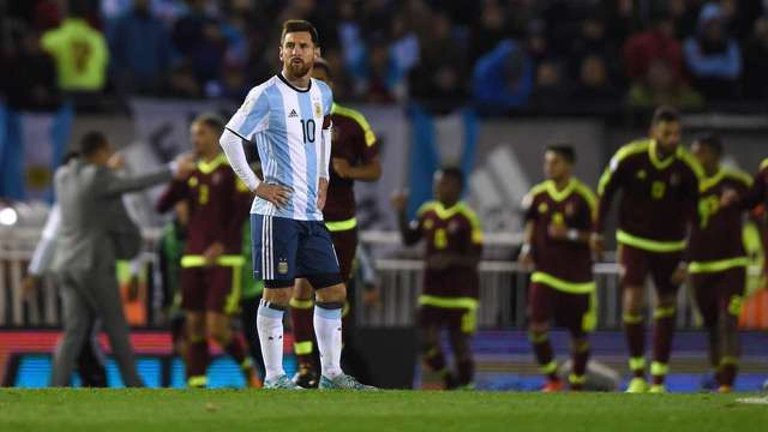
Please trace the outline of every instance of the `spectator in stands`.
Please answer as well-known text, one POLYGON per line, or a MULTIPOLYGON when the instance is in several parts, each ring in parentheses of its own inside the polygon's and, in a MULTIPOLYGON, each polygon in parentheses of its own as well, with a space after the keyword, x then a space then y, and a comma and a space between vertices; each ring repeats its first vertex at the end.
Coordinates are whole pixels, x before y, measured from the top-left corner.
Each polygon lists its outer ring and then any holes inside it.
POLYGON ((561 111, 568 106, 567 102, 569 98, 569 87, 566 81, 565 67, 562 63, 550 60, 540 62, 536 69, 536 82, 535 89, 530 97, 529 107, 537 111, 552 112, 556 112, 561 111))
POLYGON ((619 99, 619 94, 616 88, 610 80, 605 60, 602 56, 596 54, 587 56, 580 62, 578 80, 571 95, 575 106, 585 106, 591 112, 607 112, 616 108, 617 103, 619 99))
POLYGON ((746 98, 757 100, 764 100, 768 98, 768 17, 762 17, 755 22, 754 27, 754 34, 746 43, 744 49, 744 94, 746 98))
POLYGON ((104 89, 106 82, 106 72, 109 56, 107 45, 104 35, 98 30, 90 26, 86 21, 87 9, 82 1, 72 3, 69 17, 63 21, 60 26, 43 34, 41 42, 42 46, 54 59, 56 66, 59 86, 62 90, 72 92, 100 92, 104 89))
POLYGON ((737 41, 728 35, 721 5, 714 3, 708 3, 702 9, 699 16, 697 34, 688 38, 684 44, 684 54, 686 63, 694 79, 695 87, 704 93, 705 98, 720 100, 736 97, 739 93, 738 80, 742 71, 742 65, 739 46, 737 41))
POLYGON ((524 108, 533 90, 534 82, 534 69, 532 63, 523 49, 517 42, 509 39, 501 42, 491 51, 476 61, 472 80, 474 100, 482 110, 497 114, 506 110, 524 108))
POLYGON ((659 59, 653 62, 648 69, 645 79, 641 81, 635 81, 631 86, 628 96, 628 103, 632 108, 651 109, 658 106, 667 105, 686 110, 694 110, 703 108, 704 102, 702 97, 681 79, 677 77, 672 67, 664 61, 659 59))
POLYGON ((675 28, 672 18, 667 15, 659 15, 654 18, 653 27, 647 31, 633 35, 627 40, 623 48, 624 60, 626 67, 626 75, 631 81, 636 82, 644 80, 652 63, 659 61, 665 62, 671 69, 677 80, 683 76, 683 60, 681 46, 675 36, 675 28))
POLYGON ((171 44, 170 37, 164 25, 158 18, 154 17, 150 9, 150 0, 133 0, 133 9, 116 19, 109 33, 109 44, 112 56, 112 69, 117 85, 129 91, 135 91, 141 93, 156 93, 164 83, 170 68, 171 58, 171 44))
POLYGON ((176 22, 172 38, 176 48, 188 59, 194 71, 196 80, 201 88, 210 82, 214 82, 219 79, 220 66, 223 62, 227 47, 227 43, 217 19, 207 13, 207 0, 189 0, 189 12, 176 22))
POLYGON ((384 38, 376 38, 370 43, 367 63, 364 76, 358 82, 356 86, 366 101, 376 103, 390 103, 395 101, 395 96, 397 92, 397 86, 401 83, 402 79, 390 54, 389 46, 384 38))
POLYGON ((469 53, 473 57, 472 60, 478 59, 496 47, 507 36, 506 25, 506 11, 503 5, 497 0, 484 0, 478 22, 471 26, 469 53))
POLYGON ((2 74, 5 75, 4 85, 7 96, 8 105, 13 108, 21 110, 48 110, 53 109, 60 103, 60 94, 57 81, 56 67, 50 56, 43 52, 40 46, 40 38, 36 32, 29 31, 19 35, 18 47, 13 54, 3 59, 3 64, 13 65, 13 67, 3 68, 2 74))
POLYGON ((169 79, 168 88, 166 91, 166 96, 177 98, 198 98, 202 97, 202 88, 198 83, 195 76, 194 70, 188 61, 184 61, 172 69, 169 79))
POLYGON ((409 87, 412 97, 423 101, 428 100, 448 110, 464 102, 467 92, 466 82, 467 74, 466 54, 461 44, 453 34, 453 26, 449 16, 444 12, 438 12, 434 17, 430 34, 423 44, 420 63, 412 72, 409 87))

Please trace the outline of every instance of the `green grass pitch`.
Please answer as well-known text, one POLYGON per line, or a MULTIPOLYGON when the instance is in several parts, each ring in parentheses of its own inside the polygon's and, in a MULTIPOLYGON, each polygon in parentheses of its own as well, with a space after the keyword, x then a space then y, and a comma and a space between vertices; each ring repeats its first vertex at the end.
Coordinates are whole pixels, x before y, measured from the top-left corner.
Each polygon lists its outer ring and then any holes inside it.
POLYGON ((154 431, 175 432, 198 431, 382 431, 562 431, 670 431, 681 432, 768 431, 768 405, 740 403, 737 399, 759 395, 707 395, 541 394, 523 393, 390 391, 369 393, 308 391, 300 392, 241 390, 105 390, 51 389, 40 390, 0 389, 0 432, 43 431, 154 431))

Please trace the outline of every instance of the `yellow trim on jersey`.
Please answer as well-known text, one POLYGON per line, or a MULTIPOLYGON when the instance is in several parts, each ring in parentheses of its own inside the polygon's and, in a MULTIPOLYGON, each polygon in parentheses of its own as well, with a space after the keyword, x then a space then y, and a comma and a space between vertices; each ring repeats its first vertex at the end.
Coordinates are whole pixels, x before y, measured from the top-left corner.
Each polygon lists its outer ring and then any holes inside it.
MULTIPOLYGON (((245 263, 245 258, 240 255, 221 255, 216 260, 215 265, 229 267, 234 267, 243 266, 245 263)), ((206 265, 205 257, 201 255, 186 255, 181 258, 181 267, 184 268, 201 267, 206 265)))
POLYGON ((636 154, 646 152, 650 146, 650 139, 640 139, 625 145, 617 151, 602 174, 598 184, 598 194, 602 195, 613 174, 624 160, 629 157, 636 154))
POLYGON ((705 176, 704 169, 695 157, 689 152, 681 146, 677 150, 677 158, 686 164, 693 172, 695 176, 700 182, 705 176))
POLYGON ((299 309, 311 309, 314 305, 314 300, 310 299, 306 300, 302 300, 294 298, 290 298, 289 304, 292 308, 299 309))
POLYGON ((577 283, 564 280, 551 275, 547 273, 537 271, 532 274, 531 278, 531 282, 545 284, 557 290, 572 294, 586 294, 591 293, 596 290, 596 285, 594 281, 577 283))
POLYGON ((232 315, 238 312, 242 295, 242 274, 243 264, 233 266, 232 271, 232 276, 231 289, 225 300, 224 313, 228 315, 232 315))
POLYGON ((663 170, 670 166, 675 160, 677 155, 679 155, 682 147, 677 147, 677 153, 670 155, 664 160, 659 159, 658 150, 658 145, 656 139, 651 139, 650 144, 648 150, 649 158, 652 164, 655 168, 659 170, 663 170))
POLYGON ((364 133, 364 138, 367 146, 370 147, 375 143, 377 139, 369 123, 362 113, 356 110, 338 105, 334 102, 331 109, 331 114, 334 114, 350 118, 356 122, 360 126, 364 133))
POLYGON ((621 230, 617 230, 616 238, 619 243, 634 247, 640 249, 652 252, 663 253, 676 252, 684 250, 686 246, 686 240, 674 241, 661 241, 648 239, 633 235, 621 230))
POLYGON ((351 230, 357 227, 358 222, 355 216, 351 218, 346 220, 338 221, 326 221, 325 224, 326 228, 331 232, 335 232, 346 231, 351 230))
POLYGON ((418 304, 421 306, 430 306, 438 308, 455 309, 463 309, 476 310, 480 304, 477 299, 469 297, 448 297, 429 295, 420 295, 418 299, 418 304))
POLYGON ((743 171, 736 169, 729 168, 725 168, 723 171, 726 177, 729 177, 735 180, 742 182, 746 187, 750 187, 753 185, 754 181, 753 177, 747 173, 743 171))
POLYGON ((750 261, 747 256, 733 258, 713 261, 699 262, 695 261, 690 263, 688 267, 689 273, 712 273, 725 271, 737 267, 749 267, 750 261))
POLYGON ((759 170, 762 170, 768 168, 768 157, 761 162, 759 166, 759 170))
POLYGON ((297 342, 294 343, 294 355, 310 355, 313 351, 313 341, 309 341, 297 342))
POLYGON ((473 210, 463 202, 459 202, 450 208, 446 208, 438 201, 429 201, 421 206, 417 211, 417 215, 420 216, 426 212, 431 210, 434 211, 439 219, 444 220, 448 219, 457 214, 461 214, 469 220, 472 230, 471 237, 473 243, 480 244, 483 242, 483 234, 481 225, 479 219, 473 210))
POLYGON ((199 161, 197 164, 197 169, 203 174, 209 174, 213 172, 220 166, 223 164, 229 164, 225 154, 220 153, 217 157, 210 161, 199 161))
POLYGON ((548 180, 533 186, 524 199, 523 206, 526 208, 532 204, 536 195, 546 192, 553 201, 560 202, 568 198, 573 193, 579 194, 586 202, 590 210, 590 216, 596 215, 597 207, 597 197, 588 186, 573 176, 562 191, 558 191, 553 180, 548 180))

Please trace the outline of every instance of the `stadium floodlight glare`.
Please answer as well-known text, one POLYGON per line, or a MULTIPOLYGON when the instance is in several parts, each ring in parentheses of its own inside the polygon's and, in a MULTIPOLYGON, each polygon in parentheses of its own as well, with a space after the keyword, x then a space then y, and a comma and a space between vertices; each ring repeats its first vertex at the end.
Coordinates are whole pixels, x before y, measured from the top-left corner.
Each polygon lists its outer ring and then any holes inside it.
POLYGON ((18 215, 16 210, 10 207, 6 207, 0 211, 0 225, 7 226, 12 226, 16 224, 18 220, 18 215))

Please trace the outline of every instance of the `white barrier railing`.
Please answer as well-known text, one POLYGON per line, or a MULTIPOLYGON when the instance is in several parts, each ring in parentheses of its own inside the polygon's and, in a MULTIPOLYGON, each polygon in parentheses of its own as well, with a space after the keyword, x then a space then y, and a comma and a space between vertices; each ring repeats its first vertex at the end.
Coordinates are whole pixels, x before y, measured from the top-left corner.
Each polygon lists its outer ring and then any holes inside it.
MULTIPOLYGON (((26 268, 40 233, 39 229, 0 228, 0 327, 55 326, 60 325, 60 303, 55 282, 50 278, 45 278, 41 287, 32 298, 24 298, 22 283, 26 268)), ((358 301, 356 309, 360 325, 383 327, 413 325, 417 298, 421 290, 423 263, 418 259, 380 258, 375 260, 381 293, 380 304, 369 308, 358 301)), ((527 291, 527 276, 514 261, 493 259, 482 261, 480 265, 480 304, 478 323, 481 328, 522 328, 526 321, 527 291)), ((598 324, 600 328, 616 329, 621 327, 621 299, 618 276, 618 266, 614 263, 598 263, 593 267, 598 288, 598 324)), ((512 256, 512 251, 519 243, 521 234, 495 234, 487 236, 486 247, 487 255, 512 256)), ((361 233, 361 240, 379 252, 388 249, 402 252, 398 233, 369 231, 361 233)), ((678 298, 678 328, 693 328, 698 326, 698 320, 687 289, 681 289, 678 298)), ((154 247, 160 234, 160 230, 147 230, 145 234, 145 261, 155 262, 154 247)), ((649 300, 654 295, 649 288, 649 300)), ((653 316, 649 305, 648 316, 653 316)))

